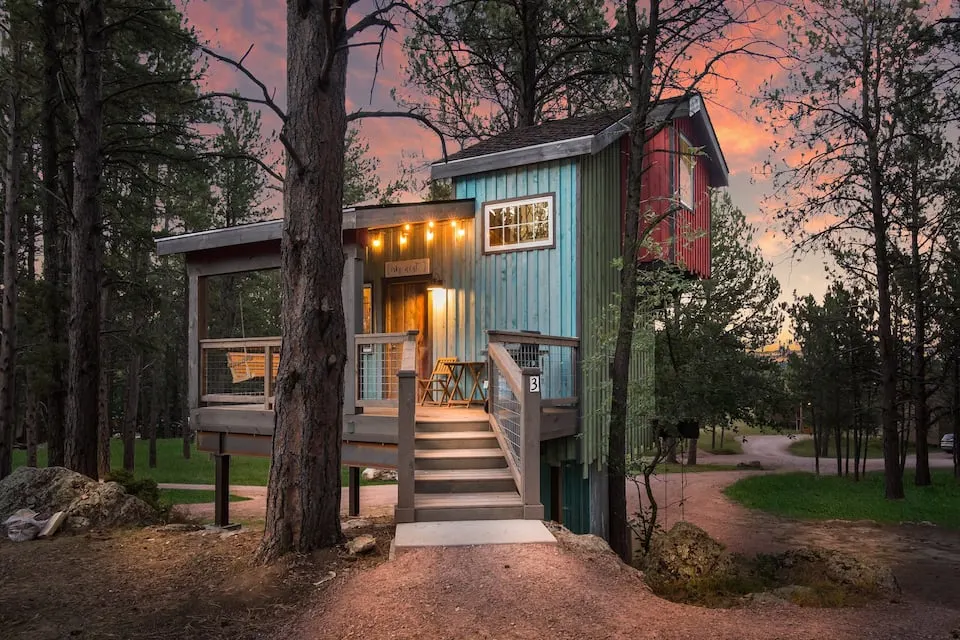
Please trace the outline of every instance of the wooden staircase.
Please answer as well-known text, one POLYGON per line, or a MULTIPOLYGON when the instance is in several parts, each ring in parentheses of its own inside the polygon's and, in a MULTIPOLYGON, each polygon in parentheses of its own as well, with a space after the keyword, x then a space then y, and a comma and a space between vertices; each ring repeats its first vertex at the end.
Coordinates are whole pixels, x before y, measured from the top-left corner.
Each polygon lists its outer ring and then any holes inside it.
POLYGON ((414 461, 414 520, 418 522, 472 520, 499 520, 523 518, 523 503, 513 475, 495 434, 487 421, 463 421, 425 420, 416 422, 414 461))

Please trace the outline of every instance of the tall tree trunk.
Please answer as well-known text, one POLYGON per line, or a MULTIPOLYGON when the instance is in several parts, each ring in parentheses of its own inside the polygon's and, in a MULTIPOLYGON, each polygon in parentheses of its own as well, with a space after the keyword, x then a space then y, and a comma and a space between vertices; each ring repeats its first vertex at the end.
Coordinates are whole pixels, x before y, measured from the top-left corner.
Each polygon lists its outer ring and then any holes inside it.
POLYGON ((911 382, 911 392, 914 414, 916 453, 915 486, 929 486, 932 482, 929 461, 929 454, 927 440, 929 428, 929 411, 927 402, 926 379, 926 311, 924 299, 922 265, 919 249, 919 234, 920 224, 918 206, 913 207, 913 223, 911 227, 911 240, 912 280, 914 311, 913 362, 913 374, 911 382))
MULTIPOLYGON (((7 115, 7 133, 5 165, 5 195, 3 265, 2 318, 0 345, 0 480, 12 472, 12 455, 16 417, 15 409, 17 329, 16 323, 18 288, 19 208, 20 204, 21 141, 21 100, 16 82, 12 78, 3 92, 7 115)), ((0 52, 8 53, 11 62, 19 58, 19 45, 7 41, 0 34, 0 52)))
POLYGON ((692 438, 688 440, 687 465, 690 466, 694 466, 697 464, 698 444, 698 439, 692 438))
POLYGON ((287 6, 287 84, 288 118, 284 129, 288 143, 284 197, 285 220, 281 243, 281 276, 282 286, 281 323, 283 340, 276 394, 276 416, 264 535, 257 555, 261 561, 269 561, 286 552, 306 552, 340 543, 342 536, 340 525, 340 476, 344 378, 347 350, 341 286, 344 264, 342 237, 342 177, 346 128, 345 99, 347 60, 344 25, 336 23, 336 10, 326 13, 321 3, 289 2, 287 6), (327 77, 317 77, 327 60, 327 77))
POLYGON ((133 472, 135 467, 136 437, 136 431, 138 419, 140 394, 140 386, 142 363, 142 351, 140 345, 135 345, 128 365, 127 378, 127 394, 124 414, 123 431, 123 466, 126 471, 133 472))
POLYGON ((34 467, 38 467, 39 409, 35 394, 35 386, 29 386, 27 396, 27 411, 25 423, 26 452, 27 456, 27 466, 34 467))
POLYGON ((955 478, 960 480, 960 354, 955 354, 953 358, 952 375, 952 422, 954 439, 953 444, 953 469, 955 478))
MULTIPOLYGON (((181 410, 182 457, 185 459, 191 459, 191 444, 192 428, 190 424, 190 399, 187 393, 182 395, 181 410)), ((188 336, 189 314, 189 307, 185 298, 182 316, 182 336, 188 336)), ((185 267, 183 272, 184 280, 184 291, 189 291, 189 277, 185 267)), ((184 372, 184 379, 188 377, 187 372, 185 367, 184 372)))
POLYGON ((631 70, 632 77, 631 104, 633 121, 631 125, 624 232, 617 333, 613 359, 609 373, 612 382, 610 418, 607 441, 607 460, 609 529, 609 542, 612 549, 625 562, 629 562, 631 550, 626 507, 626 429, 628 410, 629 373, 637 310, 639 301, 637 261, 640 243, 643 167, 648 116, 651 103, 652 71, 656 52, 656 35, 659 24, 659 0, 651 0, 648 13, 648 27, 645 34, 641 33, 635 2, 626 3, 627 24, 630 32, 631 70))
POLYGON ((66 423, 66 466, 92 478, 97 475, 97 453, 99 358, 99 292, 101 265, 101 213, 100 194, 102 163, 101 154, 102 122, 102 57, 105 46, 103 0, 79 0, 80 31, 77 62, 77 147, 75 155, 74 218, 71 236, 71 286, 70 318, 68 335, 69 351, 66 423))
POLYGON ((157 447, 158 425, 160 416, 161 402, 161 377, 157 362, 152 368, 150 396, 150 407, 146 427, 148 431, 149 441, 149 447, 148 464, 149 468, 156 468, 157 464, 157 447))
POLYGON ((517 121, 516 127, 520 128, 535 125, 537 118, 537 70, 538 54, 540 43, 539 28, 542 0, 522 0, 519 4, 521 27, 522 68, 517 121))
MULTIPOLYGON (((112 427, 110 411, 110 365, 106 339, 101 336, 100 347, 100 354, 101 358, 98 385, 98 476, 102 481, 108 476, 111 470, 111 447, 112 427)), ((100 308, 101 328, 103 327, 109 314, 110 290, 108 286, 104 285, 100 293, 100 308)))
POLYGON ((60 65, 58 47, 62 40, 62 31, 58 19, 58 0, 42 0, 42 20, 44 37, 43 54, 43 91, 41 148, 43 225, 42 223, 45 336, 49 353, 47 366, 47 386, 44 396, 48 466, 62 466, 64 462, 64 332, 64 285, 63 280, 65 244, 57 193, 64 193, 59 179, 58 112, 61 105, 57 75, 60 65))

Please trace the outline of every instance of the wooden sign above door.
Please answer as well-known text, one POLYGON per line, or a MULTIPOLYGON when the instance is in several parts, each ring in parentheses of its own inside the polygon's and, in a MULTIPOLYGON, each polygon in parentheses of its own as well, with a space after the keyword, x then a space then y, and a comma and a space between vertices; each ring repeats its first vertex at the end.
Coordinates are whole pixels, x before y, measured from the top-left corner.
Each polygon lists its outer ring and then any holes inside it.
POLYGON ((430 258, 417 259, 400 261, 385 262, 385 272, 384 276, 388 278, 427 275, 431 275, 430 258))

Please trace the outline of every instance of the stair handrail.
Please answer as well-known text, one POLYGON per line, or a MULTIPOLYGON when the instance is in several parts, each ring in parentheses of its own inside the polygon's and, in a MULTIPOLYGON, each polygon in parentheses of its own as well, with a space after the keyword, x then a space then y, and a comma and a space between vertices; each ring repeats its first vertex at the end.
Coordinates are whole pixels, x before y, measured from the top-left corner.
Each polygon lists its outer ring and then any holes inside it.
POLYGON ((544 509, 540 499, 540 418, 541 414, 540 371, 537 367, 519 367, 501 342, 489 341, 488 346, 488 401, 490 425, 506 454, 507 461, 516 482, 522 501, 524 519, 544 519, 544 509), (501 389, 498 382, 502 378, 514 400, 508 408, 500 397, 501 389))
POLYGON ((400 368, 397 374, 398 380, 398 446, 397 450, 398 498, 395 510, 395 523, 414 522, 415 480, 414 467, 416 415, 416 359, 417 353, 416 342, 418 331, 412 330, 406 333, 406 338, 403 343, 400 368))

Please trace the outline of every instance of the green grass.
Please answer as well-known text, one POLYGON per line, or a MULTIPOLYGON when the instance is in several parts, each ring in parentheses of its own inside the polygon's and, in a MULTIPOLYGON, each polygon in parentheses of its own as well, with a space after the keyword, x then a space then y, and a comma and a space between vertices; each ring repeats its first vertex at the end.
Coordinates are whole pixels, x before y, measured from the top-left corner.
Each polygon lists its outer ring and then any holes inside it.
POLYGON ((694 466, 665 463, 658 468, 658 473, 680 473, 681 469, 685 473, 696 473, 722 471, 728 471, 741 470, 736 465, 726 464, 698 464, 694 466))
MULTIPOLYGON (((789 452, 794 455, 804 457, 815 457, 814 442, 812 438, 806 438, 791 443, 788 448, 789 452)), ((883 458, 883 447, 881 438, 870 438, 867 442, 867 458, 883 458)), ((835 441, 831 439, 829 443, 829 454, 821 457, 835 458, 835 441)), ((841 449, 841 452, 844 456, 846 452, 846 443, 844 439, 841 449)), ((908 453, 913 452, 915 448, 911 443, 908 448, 908 453)), ((850 455, 852 460, 853 454, 853 444, 851 441, 851 448, 850 455)))
POLYGON ((836 476, 818 476, 808 473, 796 473, 752 476, 739 480, 725 490, 726 495, 746 506, 783 516, 807 519, 871 520, 882 523, 919 522, 925 521, 953 529, 960 529, 960 485, 953 479, 951 470, 934 470, 932 487, 914 487, 912 472, 905 473, 904 484, 906 499, 899 501, 884 500, 884 478, 882 472, 869 473, 859 482, 836 476))
MULTIPOLYGON (((144 440, 136 440, 135 471, 136 477, 151 478, 161 483, 214 484, 215 478, 214 462, 209 454, 199 452, 194 448, 189 459, 182 458, 182 441, 178 439, 159 439, 157 443, 157 468, 151 470, 148 465, 148 442, 144 440)), ((230 467, 230 482, 234 485, 266 486, 268 481, 270 461, 266 458, 239 456, 232 456, 230 467)), ((121 468, 123 449, 120 440, 111 440, 111 468, 121 468)), ((13 457, 14 468, 26 464, 26 451, 15 449, 13 457)), ((38 452, 38 466, 46 466, 46 450, 42 447, 38 452)), ((343 467, 341 477, 342 486, 347 486, 347 469, 343 467)), ((383 484, 378 482, 368 482, 361 479, 361 484, 383 484)))
MULTIPOLYGON (((173 505, 190 504, 213 503, 215 499, 215 491, 206 490, 160 489, 160 495, 161 499, 173 505)), ((231 494, 229 498, 231 502, 238 502, 250 500, 250 498, 231 494)))
POLYGON ((713 437, 710 432, 703 430, 698 441, 698 449, 701 451, 718 455, 734 455, 743 453, 742 442, 742 436, 728 431, 725 433, 722 447, 720 444, 720 433, 718 429, 716 436, 716 448, 712 448, 713 442, 713 437))

